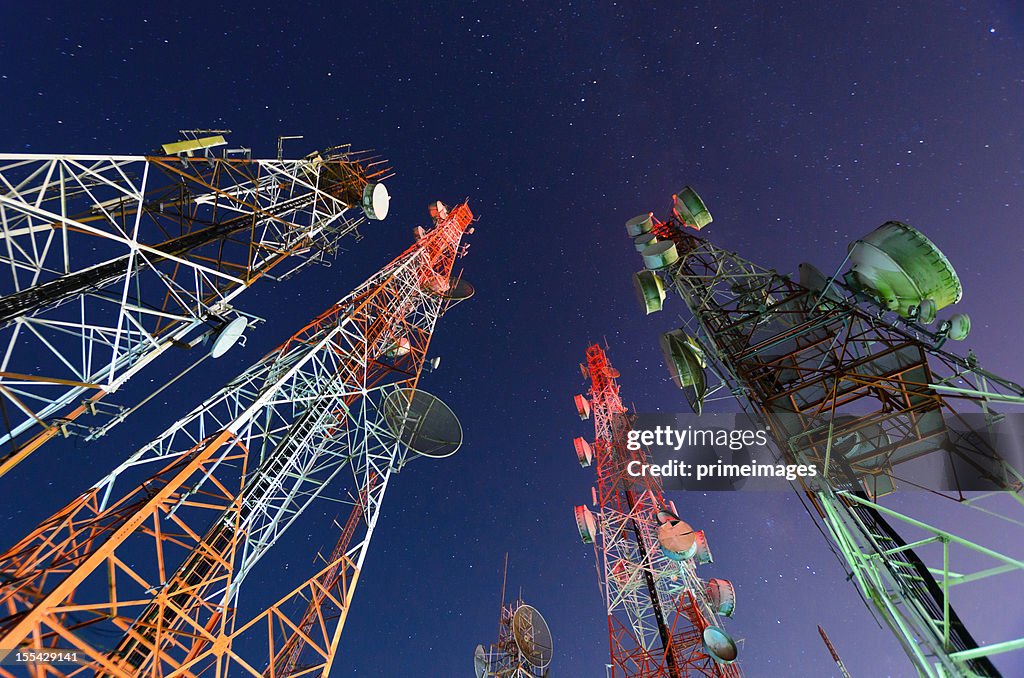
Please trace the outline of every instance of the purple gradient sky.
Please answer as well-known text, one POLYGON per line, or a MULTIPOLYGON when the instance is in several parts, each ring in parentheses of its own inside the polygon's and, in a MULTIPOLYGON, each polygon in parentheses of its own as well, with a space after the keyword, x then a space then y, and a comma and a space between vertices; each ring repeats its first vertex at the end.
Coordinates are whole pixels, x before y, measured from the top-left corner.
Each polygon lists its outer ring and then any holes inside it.
MULTIPOLYGON (((0 50, 0 148, 14 152, 142 153, 174 138, 179 127, 230 127, 233 142, 270 157, 278 134, 305 134, 294 153, 342 142, 379 149, 395 163, 392 214, 331 268, 308 272, 284 285, 254 290, 241 305, 269 317, 247 345, 201 375, 190 375, 176 395, 97 445, 55 444, 0 483, 0 547, 90 484, 131 451, 406 246, 413 226, 426 221, 426 202, 470 197, 481 220, 465 268, 478 296, 443 319, 433 346, 444 366, 423 381, 460 413, 467 438, 459 455, 442 463, 418 462, 395 478, 332 676, 469 676, 472 647, 494 639, 504 552, 511 552, 510 584, 547 615, 557 645, 553 675, 568 678, 602 676, 608 646, 591 553, 575 535, 571 506, 588 499, 594 475, 577 467, 570 439, 593 432, 572 413, 571 396, 583 387, 576 366, 589 342, 607 337, 626 398, 642 410, 681 411, 686 405, 667 380, 655 339, 685 308, 672 299, 663 314, 643 318, 633 298, 628 275, 639 265, 621 223, 648 209, 665 213, 671 192, 691 182, 716 215, 709 239, 784 272, 808 259, 827 271, 842 261, 847 243, 892 217, 919 227, 943 249, 961 275, 975 332, 967 342, 987 368, 1021 380, 1022 171, 1024 167, 1024 17, 1019 3, 757 3, 575 4, 408 3, 403 6, 290 3, 236 11, 180 1, 153 7, 28 4, 5 8, 0 50)), ((793 495, 676 495, 688 521, 707 530, 716 559, 707 574, 732 578, 740 595, 732 632, 743 640, 743 668, 748 676, 829 676, 837 673, 814 627, 824 625, 854 676, 913 676, 894 640, 874 623, 793 495)), ((983 642, 1024 631, 1020 581, 959 599, 957 607, 983 642)), ((290 534, 256 575, 270 592, 284 573, 306 572, 336 509, 328 504, 290 534)), ((999 544, 1001 532, 910 498, 900 505, 999 544)), ((1024 675, 1024 657, 1003 659, 1006 675, 1024 675)), ((1001 547, 1023 556, 1024 544, 1002 542, 1001 547)))

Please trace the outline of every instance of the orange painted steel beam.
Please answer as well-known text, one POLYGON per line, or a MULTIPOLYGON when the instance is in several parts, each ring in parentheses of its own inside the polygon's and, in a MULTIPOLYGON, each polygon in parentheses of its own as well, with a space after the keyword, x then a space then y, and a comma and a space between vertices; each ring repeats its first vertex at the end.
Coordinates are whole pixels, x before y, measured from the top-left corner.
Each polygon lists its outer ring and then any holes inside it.
MULTIPOLYGON (((91 669, 115 676, 154 675, 190 675, 203 661, 228 658, 251 671, 245 660, 232 654, 231 643, 241 632, 252 629, 255 619, 234 630, 236 611, 206 599, 205 592, 230 588, 236 554, 245 536, 238 528, 250 451, 227 424, 124 495, 103 506, 98 486, 82 494, 0 556, 0 638, 0 647, 75 647, 91 669), (109 621, 126 633, 116 651, 91 644, 87 630, 99 620, 109 621), (140 542, 150 544, 141 562, 128 564, 129 555, 138 556, 134 550, 120 551, 140 542), (169 558, 176 549, 192 553, 179 565, 169 558), (208 528, 210 511, 222 518, 213 528, 208 528)), ((395 264, 420 248, 425 252, 414 271, 421 282, 438 275, 450 276, 456 253, 453 246, 431 241, 411 248, 383 270, 379 282, 358 294, 347 309, 336 304, 301 329, 263 360, 288 356, 291 348, 306 356, 317 333, 335 328, 342 316, 359 326, 361 340, 345 354, 338 354, 335 374, 350 375, 362 370, 361 360, 371 356, 362 384, 375 384, 396 368, 371 359, 409 309, 401 307, 395 264)), ((342 622, 359 573, 353 564, 335 558, 333 564, 302 586, 342 608, 342 622), (329 593, 323 574, 331 572, 341 593, 329 593)), ((467 206, 462 204, 449 218, 459 237, 473 218, 467 206)), ((285 618, 280 606, 273 606, 258 618, 285 618)), ((340 624, 330 639, 327 666, 338 644, 340 624)), ((430 337, 428 332, 416 359, 421 364, 430 337)), ((418 365, 406 380, 414 386, 419 373, 418 365)), ((360 396, 346 396, 348 406, 360 396)))

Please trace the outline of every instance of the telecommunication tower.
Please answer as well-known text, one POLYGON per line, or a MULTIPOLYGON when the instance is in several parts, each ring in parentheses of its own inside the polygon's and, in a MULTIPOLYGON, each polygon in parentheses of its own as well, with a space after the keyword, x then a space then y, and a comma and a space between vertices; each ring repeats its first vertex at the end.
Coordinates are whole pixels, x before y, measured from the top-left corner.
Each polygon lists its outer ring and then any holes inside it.
POLYGON ((523 601, 521 597, 509 603, 502 602, 497 642, 488 646, 478 645, 474 652, 474 675, 478 678, 546 678, 549 674, 549 669, 553 656, 553 640, 549 627, 540 612, 523 601))
POLYGON ((296 160, 252 159, 249 149, 228 149, 215 156, 214 148, 226 147, 225 130, 185 130, 182 141, 164 145, 160 153, 148 156, 0 154, 0 262, 6 274, 0 280, 0 476, 56 435, 80 434, 90 439, 102 435, 134 410, 101 400, 173 347, 189 348, 208 343, 207 354, 218 358, 240 339, 247 326, 259 321, 232 306, 243 292, 263 277, 286 277, 312 263, 329 264, 343 238, 354 233, 364 218, 384 219, 390 198, 382 182, 391 175, 385 161, 343 145, 296 160), (84 413, 99 416, 103 424, 89 427, 76 422, 84 413))
MULTIPOLYGON (((781 461, 817 465, 819 480, 799 479, 797 487, 844 560, 852 578, 896 636, 919 673, 927 677, 1000 675, 988 657, 1024 647, 1024 637, 979 646, 951 605, 950 589, 1024 569, 1024 562, 883 505, 882 498, 902 487, 923 489, 999 518, 1001 500, 1020 503, 1021 475, 998 454, 991 431, 1000 421, 993 404, 1024 404, 1024 388, 981 368, 973 354, 963 357, 944 349, 948 340, 966 339, 971 322, 964 313, 953 314, 933 328, 939 310, 960 300, 962 289, 952 265, 929 239, 905 223, 891 221, 849 246, 849 272, 826 276, 809 264, 802 264, 798 282, 716 246, 694 233, 711 222, 711 215, 698 195, 688 186, 675 195, 671 218, 662 222, 647 212, 625 223, 645 266, 633 279, 646 313, 660 311, 669 289, 681 297, 693 316, 688 326, 665 333, 661 340, 669 372, 698 415, 706 395, 723 388, 771 431, 781 461), (992 566, 963 573, 953 565, 973 559, 986 559, 992 566), (890 521, 916 536, 908 544, 890 521), (972 423, 965 412, 974 406, 979 421, 972 423)), ((999 522, 999 533, 1020 536, 1020 521, 999 522)))
POLYGON ((435 224, 408 249, 99 481, 0 555, 0 648, 75 651, 80 664, 62 672, 52 665, 37 668, 37 675, 96 673, 113 676, 218 675, 234 666, 247 673, 281 675, 281 670, 327 676, 391 475, 415 457, 447 457, 460 447, 463 435, 457 418, 439 399, 417 388, 436 321, 447 309, 472 295, 472 287, 452 272, 473 216, 465 202, 449 211, 435 202, 435 224), (329 485, 335 499, 347 488, 353 512, 326 567, 272 605, 248 619, 239 613, 239 589, 254 566, 329 485), (317 659, 313 666, 302 662, 305 655, 317 659), (304 627, 315 633, 296 635, 304 627))
POLYGON ((593 416, 595 431, 593 446, 580 436, 574 440, 577 459, 584 468, 596 461, 597 483, 593 496, 596 514, 585 505, 575 507, 576 522, 583 543, 594 543, 600 582, 607 610, 611 677, 680 678, 684 676, 739 677, 737 646, 717 617, 733 615, 736 599, 733 583, 724 579, 700 580, 695 566, 713 562, 705 535, 680 519, 673 503, 664 499, 660 479, 649 475, 633 476, 626 471, 631 461, 646 461, 644 450, 629 451, 626 440, 633 422, 621 399, 617 381, 618 373, 599 344, 588 347, 583 372, 591 383, 588 397, 575 395, 576 410, 582 420, 593 416))

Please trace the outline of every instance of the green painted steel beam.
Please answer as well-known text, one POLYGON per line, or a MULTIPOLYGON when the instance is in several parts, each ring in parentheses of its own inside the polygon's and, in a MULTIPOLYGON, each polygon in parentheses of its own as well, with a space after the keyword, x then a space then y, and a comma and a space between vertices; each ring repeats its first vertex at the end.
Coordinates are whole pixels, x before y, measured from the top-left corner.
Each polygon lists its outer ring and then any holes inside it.
POLYGON ((917 520, 893 510, 881 506, 875 503, 844 491, 839 491, 838 494, 847 499, 876 510, 882 513, 911 525, 930 532, 974 551, 987 555, 1016 569, 1024 570, 1024 562, 1010 557, 987 548, 930 525, 917 520))
POLYGON ((1002 642, 962 651, 950 654, 951 658, 959 662, 999 654, 1024 648, 1024 638, 1002 642))
POLYGON ((979 390, 948 386, 940 384, 928 384, 928 387, 934 390, 974 397, 990 401, 1011 403, 1018 404, 1024 404, 1024 397, 1006 394, 1002 394, 989 391, 979 391, 979 390))

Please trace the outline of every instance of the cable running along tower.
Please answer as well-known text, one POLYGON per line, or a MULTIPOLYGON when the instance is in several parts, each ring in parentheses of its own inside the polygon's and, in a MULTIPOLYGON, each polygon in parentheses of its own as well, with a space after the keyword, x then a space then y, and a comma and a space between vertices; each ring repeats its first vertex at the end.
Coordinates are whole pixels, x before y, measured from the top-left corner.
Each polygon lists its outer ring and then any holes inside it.
POLYGON ((436 202, 434 227, 418 233, 417 242, 78 497, 0 555, 0 648, 75 651, 82 666, 37 666, 36 675, 185 676, 218 675, 232 667, 246 675, 327 675, 392 473, 419 456, 440 458, 455 453, 463 440, 459 422, 445 404, 417 387, 436 321, 448 308, 473 294, 470 285, 451 273, 473 216, 466 203, 448 211, 436 202), (240 590, 251 570, 309 505, 327 492, 352 504, 353 511, 326 566, 275 603, 255 614, 242 614, 240 590))
POLYGON ((952 606, 949 593, 988 578, 1023 572, 1024 562, 886 506, 882 498, 904 488, 929 490, 921 496, 950 499, 992 517, 1000 534, 1021 536, 1020 521, 1000 515, 1008 509, 1020 510, 1021 476, 997 452, 1005 419, 992 408, 1004 404, 1024 405, 1024 388, 981 368, 973 354, 960 356, 944 348, 950 340, 964 340, 970 328, 970 318, 958 312, 935 324, 939 310, 960 300, 961 284, 948 260, 923 234, 903 223, 890 221, 850 246, 847 273, 825 276, 811 264, 801 264, 798 282, 708 242, 694 233, 711 222, 711 215, 697 194, 687 186, 675 196, 671 218, 662 222, 649 213, 630 219, 625 226, 646 266, 633 279, 647 314, 661 310, 667 290, 677 294, 691 310, 692 321, 661 336, 669 373, 698 415, 706 396, 721 389, 735 396, 745 410, 768 428, 784 463, 815 464, 821 471, 818 482, 799 478, 797 488, 845 563, 851 578, 900 642, 920 676, 999 676, 989 657, 1024 647, 1023 637, 978 644, 952 606), (974 561, 985 563, 980 569, 966 566, 974 561))
POLYGON ((697 531, 679 518, 673 503, 664 499, 660 479, 647 475, 635 477, 626 472, 630 461, 646 461, 644 450, 630 451, 625 443, 633 421, 622 402, 616 380, 619 375, 599 344, 588 347, 583 372, 591 383, 589 398, 578 394, 574 400, 581 420, 593 416, 595 432, 593 447, 582 436, 573 440, 578 461, 586 468, 596 461, 597 483, 593 497, 597 514, 584 505, 575 507, 576 521, 583 543, 594 543, 601 589, 607 610, 611 677, 678 678, 685 676, 738 677, 737 646, 717 617, 733 615, 736 599, 733 585, 727 579, 700 580, 695 566, 713 561, 703 531, 697 531))
POLYGON ((54 436, 77 434, 92 440, 125 418, 132 409, 101 400, 173 347, 190 348, 205 342, 214 358, 224 354, 257 319, 233 308, 239 296, 260 278, 289 276, 310 263, 329 264, 344 237, 354 234, 364 217, 384 219, 390 199, 381 181, 391 175, 385 161, 343 145, 296 160, 252 159, 249 149, 227 149, 223 130, 184 131, 185 140, 163 146, 162 153, 148 156, 0 154, 0 262, 5 273, 0 279, 0 475, 4 474, 54 436), (85 414, 98 415, 100 424, 89 427, 75 421, 85 414))

